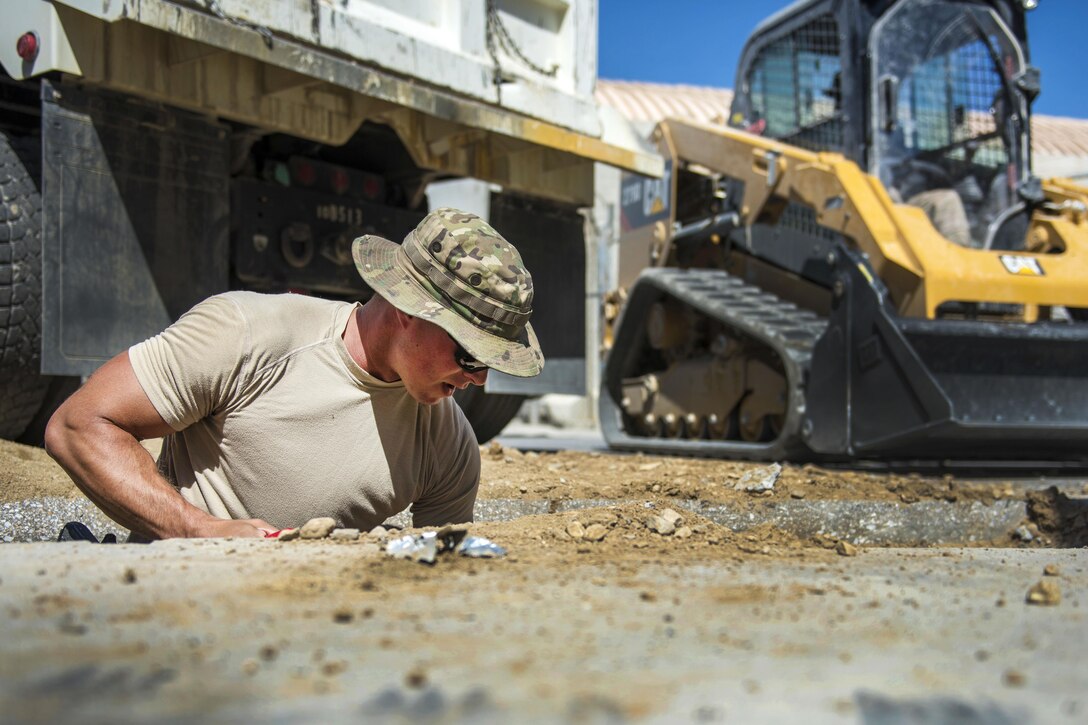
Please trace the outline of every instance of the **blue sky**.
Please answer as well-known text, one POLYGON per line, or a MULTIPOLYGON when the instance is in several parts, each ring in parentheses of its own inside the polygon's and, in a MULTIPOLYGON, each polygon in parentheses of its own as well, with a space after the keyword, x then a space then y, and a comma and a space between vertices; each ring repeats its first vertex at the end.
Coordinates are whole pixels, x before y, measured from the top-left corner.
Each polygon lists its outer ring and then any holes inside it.
MULTIPOLYGON (((761 20, 791 3, 787 0, 599 0, 599 74, 600 78, 727 87, 733 87, 737 60, 746 38, 761 20)), ((1042 70, 1042 92, 1034 106, 1035 113, 1088 119, 1088 0, 1039 0, 1039 7, 1027 15, 1032 63, 1042 70)))

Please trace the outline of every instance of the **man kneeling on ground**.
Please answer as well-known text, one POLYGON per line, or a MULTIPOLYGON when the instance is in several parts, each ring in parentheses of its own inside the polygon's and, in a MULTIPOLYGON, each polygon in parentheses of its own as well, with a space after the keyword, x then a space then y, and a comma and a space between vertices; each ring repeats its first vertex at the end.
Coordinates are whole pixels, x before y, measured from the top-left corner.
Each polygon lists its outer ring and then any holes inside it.
POLYGON ((144 538, 260 536, 325 515, 342 525, 367 530, 411 506, 414 526, 471 522, 480 472, 479 449, 468 421, 451 397, 455 390, 485 383, 489 367, 518 377, 538 375, 545 362, 530 324, 533 284, 516 248, 479 217, 450 208, 430 213, 399 245, 375 236, 360 237, 352 246, 358 273, 376 293, 363 305, 289 294, 267 295, 235 290, 201 302, 162 333, 125 351, 101 367, 53 416, 46 430, 46 447, 84 493, 114 520, 144 538), (157 465, 138 440, 165 437, 157 465))

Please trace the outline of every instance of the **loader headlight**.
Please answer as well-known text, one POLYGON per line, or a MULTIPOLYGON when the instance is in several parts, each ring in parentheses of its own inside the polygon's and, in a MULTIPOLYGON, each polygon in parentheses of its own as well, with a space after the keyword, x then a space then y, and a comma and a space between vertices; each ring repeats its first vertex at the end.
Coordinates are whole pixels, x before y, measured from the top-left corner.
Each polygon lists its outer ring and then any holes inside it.
POLYGON ((1021 0, 1022 6, 1025 11, 1030 11, 1036 9, 1038 6, 1038 0, 1021 0))

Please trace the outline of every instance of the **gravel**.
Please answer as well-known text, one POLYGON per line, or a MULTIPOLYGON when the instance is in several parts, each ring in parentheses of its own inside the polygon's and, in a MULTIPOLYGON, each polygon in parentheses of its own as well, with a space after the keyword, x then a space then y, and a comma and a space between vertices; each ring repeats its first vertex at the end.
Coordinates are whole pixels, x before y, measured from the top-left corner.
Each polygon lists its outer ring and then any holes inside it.
POLYGON ((97 538, 101 539, 106 533, 114 533, 119 541, 124 541, 129 532, 107 517, 87 499, 56 497, 39 498, 0 504, 0 541, 5 543, 20 542, 55 541, 64 525, 72 521, 80 521, 87 525, 97 538))
MULTIPOLYGON (((701 505, 697 502, 677 501, 679 505, 738 532, 766 522, 804 537, 820 534, 850 541, 856 544, 905 545, 961 543, 993 540, 1014 532, 1027 513, 1023 501, 1000 501, 988 506, 978 503, 922 502, 910 505, 865 501, 817 501, 787 500, 756 508, 701 505)), ((25 542, 55 540, 62 526, 69 521, 83 521, 98 538, 112 531, 122 542, 128 532, 110 520, 85 498, 43 497, 0 504, 0 542, 25 542)), ((526 515, 575 511, 630 502, 592 499, 554 501, 495 499, 477 501, 475 520, 483 522, 509 520, 526 515)), ((410 526, 410 515, 405 511, 390 519, 387 525, 410 526)))

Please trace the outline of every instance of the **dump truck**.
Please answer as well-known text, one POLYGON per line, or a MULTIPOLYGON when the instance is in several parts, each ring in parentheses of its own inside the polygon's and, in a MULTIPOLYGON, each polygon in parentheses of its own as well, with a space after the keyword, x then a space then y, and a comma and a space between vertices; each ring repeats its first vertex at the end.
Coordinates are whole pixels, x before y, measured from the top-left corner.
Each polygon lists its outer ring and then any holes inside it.
POLYGON ((654 176, 663 173, 662 159, 595 104, 597 3, 583 0, 461 0, 450 2, 371 0, 21 0, 5 4, 0 51, 0 437, 34 439, 60 398, 111 356, 162 329, 204 297, 230 289, 307 293, 351 300, 370 296, 351 263, 350 243, 364 233, 400 241, 428 211, 429 203, 470 207, 516 241, 534 277, 538 304, 533 320, 548 363, 541 377, 524 380, 492 373, 486 392, 473 388, 456 395, 482 441, 510 421, 526 395, 586 391, 586 243, 584 209, 593 204, 593 166, 599 162, 654 176))
POLYGON ((1041 180, 1031 174, 1031 104, 1040 91, 1040 71, 1030 64, 1025 14, 1036 0, 802 0, 757 27, 741 53, 730 116, 723 125, 666 119, 652 137, 666 160, 666 175, 656 182, 627 174, 621 192, 625 253, 635 255, 641 272, 626 282, 626 300, 614 327, 599 400, 601 425, 609 445, 620 449, 766 460, 879 461, 1066 461, 1081 466, 1088 454, 1088 190, 1064 179, 1041 180))

